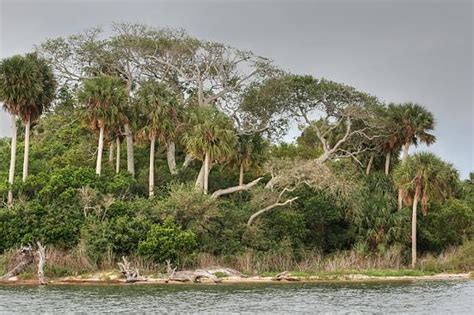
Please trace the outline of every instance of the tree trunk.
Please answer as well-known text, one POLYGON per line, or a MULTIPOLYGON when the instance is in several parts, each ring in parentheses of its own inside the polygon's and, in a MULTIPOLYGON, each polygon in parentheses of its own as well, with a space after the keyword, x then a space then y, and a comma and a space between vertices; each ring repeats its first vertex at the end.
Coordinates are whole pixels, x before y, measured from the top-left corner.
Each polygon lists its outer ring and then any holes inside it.
POLYGON ((204 163, 204 178, 203 185, 204 193, 207 194, 208 192, 209 173, 210 169, 210 155, 207 151, 206 153, 204 163))
POLYGON ((150 146, 149 169, 149 198, 153 198, 154 196, 154 167, 155 149, 156 135, 153 133, 150 140, 151 140, 150 146))
POLYGON ((176 164, 175 155, 175 143, 174 141, 170 141, 167 146, 167 160, 169 169, 171 174, 173 175, 177 174, 176 164))
POLYGON ((240 164, 239 177, 239 186, 242 186, 244 182, 244 164, 242 163, 240 164))
POLYGON ((389 175, 390 167, 391 157, 391 153, 390 151, 386 153, 385 162, 385 174, 388 175, 389 175))
POLYGON ((104 130, 105 128, 103 123, 99 123, 100 127, 99 137, 98 148, 97 156, 96 169, 96 174, 99 175, 101 174, 101 168, 102 160, 103 148, 104 144, 103 142, 104 134, 104 130))
POLYGON ((31 124, 31 119, 29 116, 28 119, 25 125, 25 131, 24 150, 23 170, 22 179, 22 181, 25 182, 28 174, 29 151, 30 128, 31 124))
POLYGON ((204 189, 204 174, 205 164, 203 160, 203 162, 200 171, 196 180, 195 187, 201 189, 201 190, 204 189))
MULTIPOLYGON (((406 142, 403 146, 402 161, 402 165, 405 163, 408 157, 408 153, 411 142, 406 142)), ((404 191, 401 189, 399 189, 398 198, 398 210, 401 210, 403 206, 404 191)))
POLYGON ((118 136, 116 139, 116 173, 118 174, 120 170, 120 160, 121 156, 120 151, 120 139, 118 136))
POLYGON ((133 136, 133 135, 129 125, 125 123, 124 128, 126 136, 127 152, 127 169, 133 176, 135 175, 134 158, 133 136))
POLYGON ((114 157, 114 144, 115 143, 111 142, 109 144, 109 154, 108 161, 110 165, 113 165, 114 157))
POLYGON ((412 268, 415 268, 416 264, 417 254, 417 234, 416 236, 417 230, 417 207, 419 196, 419 191, 421 190, 417 186, 413 202, 412 217, 412 264, 412 268))
POLYGON ((188 154, 185 156, 185 160, 184 160, 182 168, 187 168, 194 159, 190 154, 188 154))
POLYGON ((11 140, 11 155, 9 173, 8 182, 9 184, 8 199, 7 203, 10 207, 13 203, 13 197, 12 186, 14 182, 14 178, 15 166, 16 159, 17 139, 17 138, 16 115, 12 114, 11 117, 11 133, 12 131, 11 140))
POLYGON ((38 281, 40 285, 45 285, 48 283, 45 281, 44 274, 44 267, 46 262, 46 258, 45 247, 39 242, 37 242, 38 250, 37 249, 38 259, 38 272, 37 270, 38 277, 38 281))
POLYGON ((405 162, 408 157, 409 152, 409 148, 411 144, 410 142, 406 142, 404 146, 403 144, 403 152, 402 159, 402 163, 406 163, 405 162))
POLYGON ((366 175, 369 175, 373 162, 374 158, 374 153, 372 153, 369 160, 366 170, 366 175))

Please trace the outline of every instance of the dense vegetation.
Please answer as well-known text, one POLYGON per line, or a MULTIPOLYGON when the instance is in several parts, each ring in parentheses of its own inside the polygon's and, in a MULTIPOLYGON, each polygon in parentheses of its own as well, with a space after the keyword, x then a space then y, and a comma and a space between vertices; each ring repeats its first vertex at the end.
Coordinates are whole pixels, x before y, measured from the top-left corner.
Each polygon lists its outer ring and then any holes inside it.
POLYGON ((425 257, 447 252, 458 245, 461 259, 454 268, 468 269, 473 267, 474 178, 462 182, 453 166, 428 153, 408 154, 411 145, 434 143, 434 117, 424 107, 416 104, 384 104, 375 97, 346 85, 323 79, 285 73, 264 58, 217 43, 202 41, 172 30, 159 30, 137 25, 115 25, 113 36, 105 38, 99 30, 45 42, 32 54, 4 59, 0 65, 0 101, 14 119, 13 137, 0 140, 0 231, 0 253, 40 240, 51 249, 86 260, 81 266, 104 267, 124 255, 149 263, 161 264, 167 260, 185 266, 223 261, 246 270, 271 271, 286 268, 323 268, 322 258, 333 257, 332 263, 347 269, 416 265, 417 251, 425 257), (282 139, 297 124, 301 132, 294 143, 283 143, 282 139), (24 156, 23 173, 17 166, 16 153, 24 156))

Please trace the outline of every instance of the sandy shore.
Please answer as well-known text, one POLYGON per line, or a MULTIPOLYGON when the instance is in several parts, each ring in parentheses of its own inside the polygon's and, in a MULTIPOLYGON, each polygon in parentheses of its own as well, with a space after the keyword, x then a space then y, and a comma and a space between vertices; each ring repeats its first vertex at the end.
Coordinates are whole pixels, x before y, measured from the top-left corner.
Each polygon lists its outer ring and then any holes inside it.
MULTIPOLYGON (((439 273, 441 274, 422 276, 371 276, 360 274, 355 274, 328 276, 316 276, 302 277, 294 276, 292 281, 285 280, 277 281, 272 277, 253 276, 251 277, 225 277, 220 279, 222 284, 231 284, 286 283, 317 283, 340 282, 402 282, 425 281, 443 281, 450 280, 473 279, 470 273, 439 273)), ((67 285, 90 284, 106 285, 115 284, 127 284, 124 279, 120 279, 115 275, 110 275, 105 278, 101 275, 93 275, 90 277, 65 277, 53 279, 49 279, 48 283, 54 285, 67 285)), ((0 281, 0 284, 11 285, 37 285, 37 279, 25 280, 14 277, 6 281, 0 281)), ((173 281, 168 282, 166 278, 148 278, 147 281, 140 281, 135 284, 160 284, 164 285, 171 284, 183 284, 183 282, 173 281)), ((203 278, 201 284, 214 284, 213 282, 203 278)))

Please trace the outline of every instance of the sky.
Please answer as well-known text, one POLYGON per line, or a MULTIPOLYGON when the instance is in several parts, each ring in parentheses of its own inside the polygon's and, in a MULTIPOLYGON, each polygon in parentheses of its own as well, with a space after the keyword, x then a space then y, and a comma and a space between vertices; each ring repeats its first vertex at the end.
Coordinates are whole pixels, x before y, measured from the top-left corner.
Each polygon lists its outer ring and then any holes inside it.
MULTIPOLYGON (((200 38, 223 42, 272 59, 283 69, 298 74, 309 74, 348 84, 374 95, 387 102, 415 102, 423 105, 435 114, 437 142, 428 148, 421 146, 416 150, 430 150, 453 164, 465 179, 474 168, 473 40, 473 0, 467 0, 352 0, 313 1, 295 0, 254 0, 224 0, 152 1, 130 0, 126 1, 10 0, 0 0, 0 58, 27 52, 46 39, 73 34, 95 26, 107 27, 113 22, 129 22, 186 29, 189 33, 200 38)), ((9 136, 9 118, 0 109, 0 137, 9 136)), ((291 130, 289 138, 296 136, 296 130, 291 130)))

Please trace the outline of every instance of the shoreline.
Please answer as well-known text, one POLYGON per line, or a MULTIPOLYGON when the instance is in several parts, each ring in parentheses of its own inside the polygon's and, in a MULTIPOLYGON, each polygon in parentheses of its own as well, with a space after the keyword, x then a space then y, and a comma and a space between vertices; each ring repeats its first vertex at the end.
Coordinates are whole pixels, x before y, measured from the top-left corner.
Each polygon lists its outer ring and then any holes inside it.
MULTIPOLYGON (((433 275, 413 276, 370 276, 356 273, 343 275, 331 276, 293 276, 291 280, 277 280, 273 277, 265 276, 237 277, 226 277, 220 278, 221 282, 217 283, 204 279, 200 282, 195 283, 191 282, 167 281, 167 278, 149 278, 145 281, 138 281, 134 283, 127 283, 123 278, 105 279, 101 279, 97 277, 84 278, 78 277, 67 277, 53 278, 48 280, 48 285, 129 285, 133 284, 144 285, 200 285, 198 284, 211 285, 258 284, 321 283, 383 283, 406 282, 429 281, 469 280, 474 280, 471 271, 466 273, 441 273, 433 275)), ((37 279, 11 279, 9 280, 1 280, 0 285, 39 285, 37 279)))

